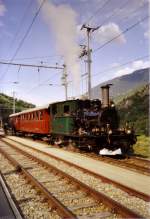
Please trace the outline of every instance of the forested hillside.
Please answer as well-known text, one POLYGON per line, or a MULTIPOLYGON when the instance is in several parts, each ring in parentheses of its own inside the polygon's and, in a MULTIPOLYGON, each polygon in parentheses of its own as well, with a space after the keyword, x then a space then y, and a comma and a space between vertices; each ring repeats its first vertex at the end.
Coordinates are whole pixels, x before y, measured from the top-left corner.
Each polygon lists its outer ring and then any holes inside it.
POLYGON ((143 86, 131 93, 122 98, 118 104, 117 104, 120 116, 121 122, 122 125, 123 123, 124 125, 125 121, 129 121, 131 125, 133 124, 137 134, 143 134, 148 135, 149 131, 149 89, 149 85, 144 85, 146 86, 143 86))
MULTIPOLYGON (((0 119, 4 120, 3 121, 3 122, 7 122, 8 116, 13 113, 13 98, 4 94, 0 93, 0 119)), ((24 101, 16 99, 15 102, 16 108, 16 112, 19 112, 26 109, 35 107, 36 106, 30 103, 28 103, 24 101)))

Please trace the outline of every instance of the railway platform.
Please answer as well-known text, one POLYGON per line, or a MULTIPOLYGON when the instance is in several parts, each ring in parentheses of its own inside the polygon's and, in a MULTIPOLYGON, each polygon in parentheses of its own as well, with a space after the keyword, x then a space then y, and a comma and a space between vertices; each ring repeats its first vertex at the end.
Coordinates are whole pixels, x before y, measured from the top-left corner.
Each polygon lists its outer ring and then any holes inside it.
POLYGON ((8 190, 3 179, 2 175, 0 173, 0 219, 22 219, 22 217, 19 212, 13 200, 12 199, 8 190))
POLYGON ((0 137, 4 137, 5 135, 4 131, 1 127, 0 129, 0 137))
POLYGON ((9 141, 9 139, 11 139, 31 147, 58 157, 72 163, 89 170, 97 174, 102 175, 105 177, 117 182, 130 188, 132 188, 142 193, 147 194, 145 195, 150 194, 150 177, 136 172, 109 164, 107 164, 101 161, 94 160, 94 159, 82 156, 79 154, 68 151, 64 151, 50 146, 45 144, 36 142, 28 139, 18 138, 20 137, 18 137, 11 136, 4 140, 9 141))

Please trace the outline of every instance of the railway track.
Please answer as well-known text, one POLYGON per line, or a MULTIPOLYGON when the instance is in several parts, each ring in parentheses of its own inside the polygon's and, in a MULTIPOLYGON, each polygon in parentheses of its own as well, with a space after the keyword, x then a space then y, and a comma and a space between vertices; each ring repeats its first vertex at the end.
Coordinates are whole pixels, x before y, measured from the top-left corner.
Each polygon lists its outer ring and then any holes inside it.
MULTIPOLYGON (((141 173, 146 175, 150 175, 150 160, 148 160, 133 156, 127 157, 129 158, 123 158, 122 160, 121 156, 118 160, 118 156, 116 160, 115 157, 103 156, 103 157, 91 152, 90 153, 79 151, 77 149, 76 153, 80 153, 83 156, 87 156, 91 158, 105 162, 111 164, 118 166, 141 173)), ((43 141, 41 142, 40 140, 40 143, 43 143, 43 141)))
POLYGON ((23 215, 21 210, 20 209, 18 204, 17 203, 16 199, 13 197, 12 196, 9 190, 8 184, 7 183, 4 177, 1 172, 0 170, 0 218, 4 218, 19 219, 23 219, 23 215))
MULTIPOLYGON (((147 175, 150 175, 150 160, 148 160, 133 156, 131 156, 128 158, 123 158, 121 157, 116 159, 115 157, 104 156, 100 156, 94 153, 90 153, 83 151, 85 152, 79 151, 78 150, 74 153, 78 153, 84 156, 92 158, 96 160, 98 160, 111 164, 127 169, 137 172, 147 175)), ((40 143, 45 144, 45 142, 41 141, 39 141, 40 143)), ((30 138, 29 138, 30 140, 32 139, 30 138)), ((13 140, 14 142, 16 141, 14 140, 13 140)))
POLYGON ((18 208, 18 210, 21 214, 23 219, 36 218, 50 218, 59 219, 61 218, 42 194, 39 193, 40 189, 35 188, 35 186, 33 182, 20 170, 19 171, 18 166, 15 165, 15 162, 8 160, 5 156, 1 154, 0 165, 1 170, 3 177, 7 183, 8 188, 12 195, 13 200, 15 200, 16 205, 18 208))
MULTIPOLYGON (((66 188, 65 187, 64 179, 69 178, 66 183, 67 183, 67 187, 73 189, 72 184, 74 188, 73 182, 75 182, 75 189, 74 194, 78 194, 78 192, 77 188, 79 188, 79 194, 81 194, 74 197, 69 195, 69 199, 64 197, 68 197, 68 192, 62 199, 58 197, 60 196, 55 195, 56 199, 59 199, 62 203, 63 199, 66 203, 62 205, 69 206, 70 201, 73 205, 78 202, 77 206, 77 210, 76 207, 71 208, 72 211, 76 213, 73 214, 78 217, 82 215, 83 217, 83 212, 89 214, 93 213, 100 217, 100 213, 104 217, 105 213, 108 217, 108 214, 111 218, 118 217, 111 212, 114 212, 114 208, 116 209, 117 208, 116 213, 121 215, 124 217, 130 217, 142 218, 143 214, 147 219, 148 214, 147 216, 146 208, 142 211, 142 215, 141 214, 141 209, 137 210, 136 214, 132 209, 130 210, 117 202, 106 196, 102 193, 98 192, 90 187, 82 183, 65 173, 61 171, 62 176, 58 179, 58 183, 57 181, 53 182, 45 181, 44 187, 48 185, 49 185, 49 189, 53 190, 52 189, 52 187, 55 187, 54 192, 56 188, 57 187, 51 185, 59 185, 60 183, 60 187, 66 188), (108 209, 104 210, 103 214, 99 212, 101 208, 100 208, 102 205, 102 209, 105 209, 101 202, 102 202, 106 205, 111 209, 113 209, 113 211, 108 209), (128 215, 128 216, 124 213, 122 213, 128 209, 129 210, 128 215), (88 197, 87 193, 93 194, 92 195, 92 197, 88 197), (85 191, 82 195, 81 190, 85 191), (131 216, 131 212, 135 214, 131 216), (60 181, 62 177, 63 181, 60 181), (68 182, 72 182, 69 185, 68 182), (114 204, 115 204, 116 207, 114 207, 114 204), (96 197, 96 201, 95 203, 95 199, 96 197), (129 216, 129 212, 130 212, 130 216, 129 216), (80 200, 81 197, 81 202, 80 200)), ((44 170, 46 179, 44 177, 44 180, 46 180, 48 175, 50 178, 61 175, 57 171, 61 172, 55 166, 55 168, 49 164, 36 158, 37 157, 41 156, 41 151, 40 153, 30 148, 21 146, 22 149, 28 151, 28 153, 33 154, 34 154, 34 158, 26 152, 23 152, 24 156, 28 156, 28 160, 29 159, 33 160, 32 161, 30 165, 30 161, 25 163, 29 165, 25 168, 31 168, 32 162, 36 162, 35 166, 37 167, 39 163, 43 162, 42 163, 43 166, 44 164, 44 170), (49 175, 52 171, 54 175, 49 175), (49 169, 45 170, 45 167, 49 169)), ((32 173, 35 179, 39 173, 40 169, 41 170, 41 167, 40 168, 36 168, 35 172, 33 168, 29 170, 28 170, 30 174, 32 173)), ((15 146, 13 150, 17 150, 17 153, 22 153, 22 150, 18 149, 19 148, 15 146)), ((54 157, 52 163, 56 166, 58 166, 58 162, 54 161, 54 157)), ((60 188, 58 190, 59 193, 62 193, 60 188)), ((21 155, 20 160, 24 160, 21 155)), ((42 179, 42 175, 40 175, 40 180, 42 179)), ((2 147, 3 149, 8 147, 9 146, 5 147, 2 147)), ((20 161, 18 165, 20 166, 20 161)), ((43 181, 39 183, 44 183, 43 181)), ((19 158, 19 155, 16 156, 19 158)), ((46 156, 48 155, 43 155, 46 156)))
POLYGON ((138 216, 133 212, 129 211, 111 200, 108 200, 103 194, 102 196, 98 193, 87 186, 76 180, 70 176, 57 169, 42 161, 20 150, 17 150, 9 146, 5 146, 0 148, 0 152, 11 162, 13 163, 18 171, 20 171, 44 194, 50 201, 53 206, 53 202, 56 204, 53 207, 57 209, 61 217, 70 218, 74 218, 78 217, 79 218, 86 213, 91 215, 92 213, 95 216, 107 217, 111 216, 113 218, 117 218, 117 214, 113 212, 117 206, 117 213, 123 214, 123 216, 129 217, 129 215, 133 217, 138 216), (104 205, 109 205, 109 209, 107 206, 104 205), (100 202, 103 201, 104 203, 100 202))
POLYGON ((128 158, 120 159, 107 156, 100 157, 102 156, 97 156, 96 154, 92 153, 85 153, 77 152, 79 153, 83 156, 85 156, 98 160, 111 164, 124 168, 137 172, 150 176, 150 161, 148 160, 141 159, 136 157, 132 156, 128 158))

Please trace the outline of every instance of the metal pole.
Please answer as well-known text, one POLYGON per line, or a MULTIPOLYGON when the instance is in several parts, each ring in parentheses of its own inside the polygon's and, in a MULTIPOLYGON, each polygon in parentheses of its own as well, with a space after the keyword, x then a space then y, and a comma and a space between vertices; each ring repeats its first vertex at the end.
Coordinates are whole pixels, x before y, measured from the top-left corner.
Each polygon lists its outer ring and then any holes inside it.
POLYGON ((63 84, 65 88, 65 99, 68 100, 68 88, 67 75, 67 68, 65 64, 64 63, 64 68, 63 81, 64 81, 63 84))
POLYGON ((13 115, 15 112, 15 91, 13 91, 13 115))
POLYGON ((88 71, 88 96, 90 100, 91 98, 91 56, 90 41, 90 33, 93 32, 99 28, 99 26, 95 28, 87 26, 84 24, 83 24, 81 28, 81 30, 84 29, 86 29, 87 33, 88 42, 86 43, 88 44, 87 47, 88 47, 87 50, 87 54, 84 52, 81 56, 81 57, 85 55, 85 54, 87 55, 88 71))
POLYGON ((87 32, 88 42, 88 55, 87 53, 88 57, 87 55, 88 70, 88 96, 90 100, 91 98, 91 57, 90 42, 90 33, 91 29, 89 28, 87 28, 87 32))

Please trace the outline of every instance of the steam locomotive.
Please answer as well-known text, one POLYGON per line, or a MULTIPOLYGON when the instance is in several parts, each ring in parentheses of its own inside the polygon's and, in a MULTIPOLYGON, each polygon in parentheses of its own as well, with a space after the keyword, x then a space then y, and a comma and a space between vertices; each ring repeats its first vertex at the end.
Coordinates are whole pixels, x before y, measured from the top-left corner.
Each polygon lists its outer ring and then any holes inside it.
POLYGON ((133 129, 127 124, 122 128, 119 127, 119 118, 118 113, 114 104, 111 100, 110 102, 109 94, 110 84, 101 87, 102 93, 102 102, 98 99, 90 100, 83 100, 79 99, 53 103, 41 108, 36 108, 9 115, 10 123, 14 134, 29 134, 33 136, 33 138, 44 137, 48 137, 50 144, 55 144, 61 147, 71 145, 75 148, 81 148, 79 149, 94 151, 102 155, 128 154, 129 151, 132 150, 132 146, 136 141, 136 136, 133 129))

